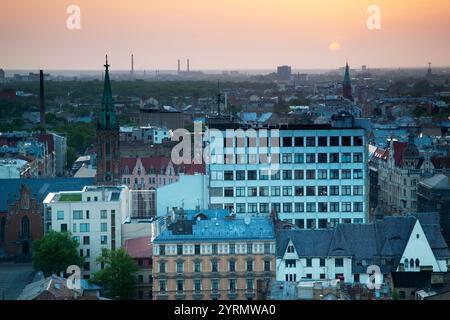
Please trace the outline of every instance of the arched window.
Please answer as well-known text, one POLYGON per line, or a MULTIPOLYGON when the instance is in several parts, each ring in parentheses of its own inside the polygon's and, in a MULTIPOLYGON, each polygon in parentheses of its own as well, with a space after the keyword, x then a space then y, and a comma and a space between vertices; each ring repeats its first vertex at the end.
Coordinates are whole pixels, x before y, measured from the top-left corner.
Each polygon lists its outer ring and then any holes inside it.
POLYGON ((29 218, 26 216, 25 215, 22 219, 21 227, 21 231, 22 237, 26 238, 29 237, 30 233, 30 225, 29 218))
POLYGON ((6 218, 4 217, 2 217, 0 221, 0 242, 3 242, 5 240, 6 226, 6 218))
POLYGON ((420 261, 421 260, 417 259, 416 258, 415 263, 416 268, 419 268, 420 266, 420 261))
POLYGON ((412 259, 410 259, 410 268, 414 268, 414 260, 412 259))
POLYGON ((409 263, 408 259, 405 259, 404 261, 404 265, 405 269, 408 269, 409 263))

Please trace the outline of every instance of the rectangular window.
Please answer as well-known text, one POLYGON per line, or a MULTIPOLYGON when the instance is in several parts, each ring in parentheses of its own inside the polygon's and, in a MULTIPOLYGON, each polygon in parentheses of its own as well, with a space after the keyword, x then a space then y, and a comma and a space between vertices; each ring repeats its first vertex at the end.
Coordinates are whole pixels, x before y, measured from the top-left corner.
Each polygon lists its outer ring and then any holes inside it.
POLYGON ((166 280, 159 280, 159 290, 161 293, 165 293, 166 291, 166 280))
POLYGON ((306 156, 306 163, 316 163, 316 154, 314 153, 307 153, 306 156))
POLYGON ((337 146, 341 145, 339 143, 340 138, 339 140, 339 136, 332 136, 334 137, 330 137, 330 146, 337 146))
POLYGON ((304 178, 304 171, 302 170, 295 170, 294 173, 294 179, 297 180, 303 180, 304 178))
POLYGON ((183 255, 183 245, 177 245, 177 255, 183 255))
POLYGON ((73 213, 73 219, 75 220, 79 220, 83 219, 83 211, 79 210, 74 210, 73 213))
POLYGON ((292 187, 283 187, 283 196, 292 196, 292 187))
POLYGON ((344 196, 348 196, 352 194, 352 187, 347 185, 348 186, 342 186, 342 195, 344 196))
POLYGON ((342 205, 342 212, 351 212, 351 202, 343 202, 342 205))
POLYGON ((353 156, 353 162, 358 163, 362 163, 363 161, 363 154, 361 153, 354 153, 353 156))
POLYGON ((271 196, 280 196, 280 187, 271 187, 271 196))
POLYGON ((316 171, 314 170, 306 170, 306 179, 309 180, 315 180, 316 178, 316 171))
POLYGON ((335 267, 342 267, 344 266, 343 259, 344 258, 336 258, 335 261, 335 267))
POLYGON ((306 137, 306 146, 308 147, 312 147, 316 146, 316 137, 306 137))
POLYGON ((304 145, 304 137, 296 137, 294 138, 295 146, 296 147, 303 147, 304 145))
POLYGON ((64 220, 64 211, 57 211, 57 220, 64 220))
POLYGON ((257 213, 257 209, 258 205, 257 203, 249 203, 248 206, 248 212, 251 213, 257 213))
POLYGON ((318 146, 323 147, 327 147, 328 145, 328 138, 326 137, 318 137, 318 146))
POLYGON ((286 147, 292 147, 292 137, 283 137, 283 146, 286 147))
POLYGON ((330 195, 333 196, 338 196, 339 194, 339 186, 330 186, 330 195))
POLYGON ((211 282, 211 287, 213 291, 217 291, 219 288, 219 280, 217 279, 212 279, 211 282))
POLYGON ((330 179, 333 180, 339 180, 340 175, 339 174, 339 170, 337 169, 331 169, 330 172, 330 179))
POLYGON ((304 196, 304 187, 300 186, 296 186, 295 189, 295 196, 304 196))
POLYGON ((306 195, 309 196, 315 196, 316 194, 316 187, 314 186, 307 186, 306 189, 306 195))
POLYGON ((292 180, 292 170, 283 170, 283 180, 292 180))
POLYGON ((292 203, 283 203, 283 212, 286 213, 291 213, 292 211, 292 203))
POLYGON ((327 153, 319 153, 318 156, 318 163, 327 163, 328 159, 328 157, 327 153))
POLYGON ((324 258, 320 258, 320 262, 319 263, 320 267, 325 267, 325 259, 324 258))
POLYGON ((229 254, 235 254, 236 252, 236 245, 234 244, 229 244, 229 254))
POLYGON ((269 171, 267 170, 260 170, 259 176, 260 178, 260 180, 265 181, 269 180, 269 171))
POLYGON ((245 187, 237 187, 236 190, 236 197, 245 197, 245 187))
POLYGON ((311 258, 307 258, 306 261, 306 267, 312 267, 312 259, 311 258))
POLYGON ((339 202, 331 202, 330 205, 330 212, 339 212, 339 202))
POLYGON ((245 180, 245 171, 243 170, 239 170, 237 171, 236 172, 236 180, 241 181, 245 180))
POLYGON ((271 176, 271 180, 280 180, 281 174, 280 175, 280 170, 276 170, 275 172, 272 172, 271 176))
POLYGON ((282 154, 282 163, 288 163, 286 164, 292 163, 292 154, 282 154))
POLYGON ((304 203, 295 203, 295 212, 304 212, 304 203))
POLYGON ((253 245, 252 243, 248 243, 247 246, 247 254, 252 254, 253 252, 253 245))
POLYGON ((255 170, 249 170, 247 171, 248 179, 249 180, 257 180, 257 171, 255 170))
POLYGON ((328 179, 328 175, 327 177, 328 172, 327 170, 321 169, 319 170, 318 171, 318 179, 320 180, 324 180, 328 179))
POLYGON ((363 171, 360 169, 355 169, 353 172, 353 178, 356 179, 362 179, 363 177, 363 171))
POLYGON ((353 211, 356 212, 363 212, 363 202, 354 202, 353 205, 353 211))
POLYGON ((341 178, 344 179, 351 179, 351 170, 349 169, 343 169, 341 173, 341 178))
POLYGON ((227 187, 229 188, 224 188, 224 197, 234 197, 234 191, 233 187, 227 187))
POLYGON ((298 153, 294 154, 294 163, 304 163, 304 154, 302 153, 298 153))
POLYGON ((90 232, 90 227, 89 223, 81 223, 80 226, 80 232, 90 232))
POLYGON ((264 263, 264 271, 270 271, 271 269, 271 261, 269 260, 265 260, 264 263))
POLYGON ((107 219, 107 210, 101 210, 100 213, 100 218, 103 219, 107 219))
POLYGON ((248 197, 256 197, 258 196, 257 187, 248 187, 247 192, 248 197))
POLYGON ((108 244, 107 237, 106 235, 102 235, 101 238, 101 245, 106 245, 108 244))
POLYGON ((309 212, 316 212, 316 203, 314 202, 307 202, 306 207, 306 211, 309 212))
POLYGON ((107 229, 107 223, 101 223, 101 232, 107 232, 108 227, 107 229))
POLYGON ((300 229, 304 229, 305 225, 304 223, 304 219, 296 219, 295 222, 296 226, 300 229))
POLYGON ((197 279, 195 279, 194 282, 194 291, 197 293, 201 292, 201 280, 197 279))
POLYGON ((342 153, 342 163, 350 163, 351 161, 351 153, 342 153))
POLYGON ((329 156, 329 162, 332 163, 339 163, 339 153, 330 153, 329 156))
POLYGON ((234 176, 233 171, 225 171, 224 174, 224 180, 226 181, 230 181, 234 180, 234 176))
POLYGON ((196 255, 200 255, 201 253, 201 246, 197 244, 194 246, 194 254, 196 255))
POLYGON ((349 146, 353 145, 351 143, 351 139, 352 141, 351 137, 347 136, 343 136, 342 139, 342 146, 349 146))
POLYGON ((260 197, 265 197, 269 196, 269 187, 260 187, 259 189, 259 193, 260 197))
POLYGON ((211 272, 218 272, 218 262, 215 260, 211 262, 211 272))
POLYGON ((324 202, 319 202, 318 205, 318 212, 323 213, 328 212, 328 203, 324 202))
POLYGON ((363 186, 353 186, 353 195, 362 195, 363 193, 363 186))
POLYGON ((267 203, 260 203, 260 213, 269 213, 269 204, 267 203))
POLYGON ((361 136, 354 136, 353 139, 353 145, 356 146, 363 146, 363 137, 361 136))
POLYGON ((237 203, 236 206, 236 213, 245 213, 246 211, 246 204, 244 203, 237 203))
POLYGON ((236 272, 236 263, 233 259, 232 261, 229 261, 229 272, 236 272))
POLYGON ((176 272, 179 273, 183 273, 184 271, 184 262, 180 261, 179 260, 176 264, 176 272))

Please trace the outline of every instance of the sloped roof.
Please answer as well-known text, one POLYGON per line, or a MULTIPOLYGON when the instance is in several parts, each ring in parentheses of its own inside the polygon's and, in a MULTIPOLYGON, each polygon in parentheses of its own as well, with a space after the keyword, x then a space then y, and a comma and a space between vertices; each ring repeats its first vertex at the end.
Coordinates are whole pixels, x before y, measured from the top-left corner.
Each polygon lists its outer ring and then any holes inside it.
POLYGON ((124 247, 127 252, 131 257, 136 258, 149 258, 152 256, 153 250, 152 252, 152 247, 151 238, 147 236, 143 237, 125 240, 124 247))
POLYGON ((406 148, 408 145, 408 143, 395 141, 393 145, 394 149, 394 156, 395 164, 398 166, 400 166, 402 162, 403 158, 403 153, 406 148))
POLYGON ((450 187, 449 180, 448 182, 449 178, 448 177, 442 174, 438 174, 426 179, 423 179, 420 183, 426 186, 426 187, 440 189, 446 189, 450 187))

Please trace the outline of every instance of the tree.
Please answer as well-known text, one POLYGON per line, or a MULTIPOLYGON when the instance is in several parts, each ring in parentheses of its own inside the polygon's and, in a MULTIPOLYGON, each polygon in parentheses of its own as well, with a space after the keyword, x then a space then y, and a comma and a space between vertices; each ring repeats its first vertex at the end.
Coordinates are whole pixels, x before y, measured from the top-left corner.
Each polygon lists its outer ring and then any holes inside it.
POLYGON ((97 262, 103 265, 103 269, 94 273, 91 282, 103 286, 106 292, 106 295, 114 299, 116 298, 122 300, 130 299, 133 297, 136 281, 136 273, 138 268, 134 261, 123 248, 116 250, 109 250, 103 247, 101 256, 97 258, 97 262))
POLYGON ((33 242, 32 253, 32 257, 33 265, 36 270, 41 270, 46 276, 50 276, 52 274, 58 274, 62 272, 66 272, 68 266, 75 265, 81 266, 85 260, 78 255, 78 242, 72 238, 70 234, 66 232, 60 232, 50 231, 41 239, 33 242))

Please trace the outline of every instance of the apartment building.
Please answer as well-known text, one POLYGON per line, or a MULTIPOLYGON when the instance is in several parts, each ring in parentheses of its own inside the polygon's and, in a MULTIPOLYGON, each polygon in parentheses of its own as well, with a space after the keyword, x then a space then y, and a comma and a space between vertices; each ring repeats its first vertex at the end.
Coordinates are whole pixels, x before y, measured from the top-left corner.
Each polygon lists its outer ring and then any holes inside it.
POLYGON ((340 224, 335 229, 321 230, 278 230, 277 235, 277 264, 276 275, 277 281, 294 282, 301 282, 316 281, 328 283, 333 280, 339 280, 347 284, 359 284, 366 285, 369 277, 374 269, 369 269, 370 265, 379 267, 380 274, 379 283, 384 282, 384 277, 392 272, 418 272, 422 270, 430 270, 436 273, 445 273, 448 269, 450 254, 446 243, 440 231, 437 213, 417 213, 410 216, 388 217, 370 224, 340 224))
POLYGON ((172 222, 165 231, 155 238, 153 244, 154 298, 158 300, 206 300, 265 299, 271 281, 275 278, 275 237, 273 225, 267 217, 247 217, 243 219, 234 216, 223 210, 187 211, 181 210, 174 217, 170 218, 172 222))
POLYGON ((105 248, 113 250, 121 246, 121 225, 125 219, 129 214, 129 191, 127 187, 85 186, 82 191, 74 192, 67 192, 49 193, 43 202, 44 206, 44 214, 45 232, 52 230, 59 232, 70 232, 78 242, 80 255, 85 258, 85 262, 82 273, 84 278, 88 279, 93 272, 100 270, 102 266, 96 262, 96 258, 101 255, 102 248, 105 248))
POLYGON ((340 114, 333 117, 332 124, 318 125, 281 125, 274 127, 260 128, 247 130, 243 135, 238 131, 229 129, 247 129, 231 124, 216 125, 212 128, 222 131, 223 139, 211 139, 210 147, 211 153, 211 164, 207 165, 210 176, 210 206, 214 209, 225 209, 238 215, 268 215, 272 212, 276 212, 281 220, 285 220, 303 229, 312 229, 333 227, 339 223, 365 223, 368 209, 366 205, 368 199, 367 156, 365 130, 357 126, 355 119, 350 114, 340 114))

